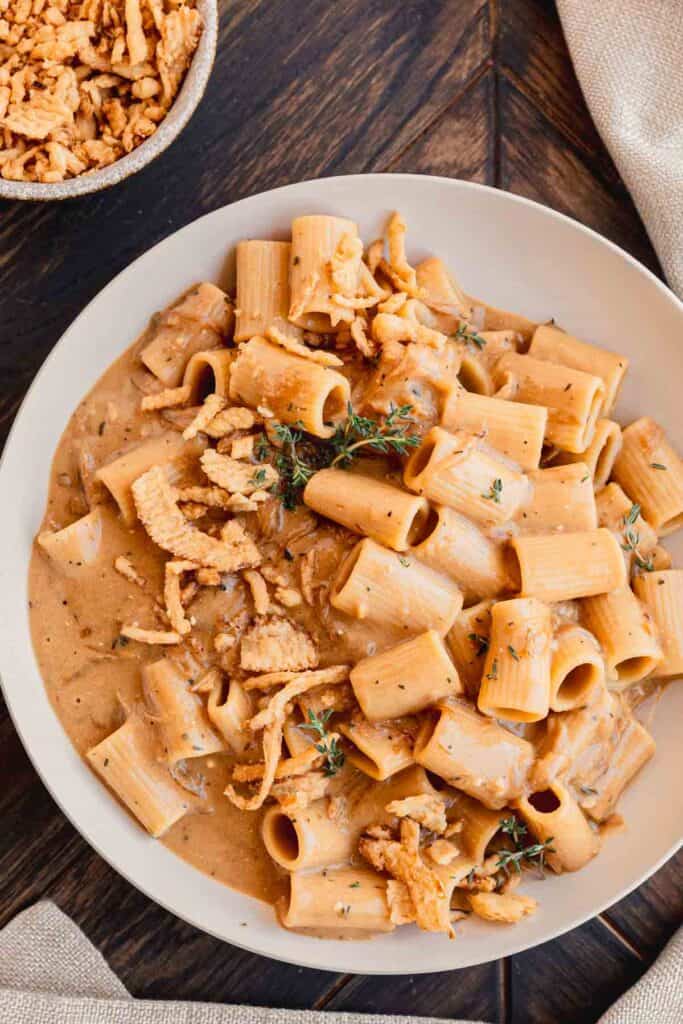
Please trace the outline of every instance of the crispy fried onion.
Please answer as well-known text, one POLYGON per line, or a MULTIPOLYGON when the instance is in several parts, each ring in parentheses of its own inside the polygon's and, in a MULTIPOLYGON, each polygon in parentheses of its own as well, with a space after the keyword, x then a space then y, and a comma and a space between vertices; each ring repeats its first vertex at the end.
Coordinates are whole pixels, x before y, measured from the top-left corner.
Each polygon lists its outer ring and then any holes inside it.
POLYGON ((267 464, 258 467, 220 454, 209 447, 202 455, 200 459, 201 466, 209 479, 219 487, 233 494, 249 495, 272 485, 278 480, 277 471, 271 466, 267 464))
POLYGON ((418 287, 416 271, 407 260, 405 245, 407 227, 405 222, 399 213, 395 212, 390 219, 387 229, 387 236, 389 255, 389 266, 393 274, 392 280, 400 282, 400 290, 413 297, 421 297, 423 291, 418 287))
POLYGON ((164 601, 169 621, 173 629, 183 637, 191 632, 192 625, 185 614, 182 596, 182 575, 186 572, 197 570, 197 565, 193 562, 186 560, 169 560, 165 566, 164 589, 164 601))
POLYGON ((443 884, 437 874, 423 862, 419 849, 420 825, 409 818, 403 818, 400 827, 400 842, 393 839, 362 837, 359 843, 359 852, 377 871, 385 871, 404 884, 415 909, 415 920, 420 928, 427 931, 446 932, 450 937, 454 937, 450 916, 450 907, 443 884))
POLYGON ((234 406, 222 410, 207 424, 203 432, 213 439, 220 439, 239 430, 249 430, 259 421, 259 417, 251 410, 245 407, 234 406))
POLYGON ((286 335, 275 326, 270 326, 266 332, 268 340, 292 354, 306 358, 321 365, 330 367, 343 365, 343 360, 333 353, 318 349, 312 349, 293 338, 286 335))
POLYGON ((259 550, 238 522, 231 522, 231 531, 228 537, 224 531, 220 540, 203 533, 187 521, 178 507, 173 490, 160 466, 154 466, 133 482, 132 491, 138 515, 147 533, 156 544, 181 559, 186 559, 198 565, 217 569, 223 572, 234 572, 241 568, 252 567, 260 562, 259 550))
POLYGON ((373 321, 372 332, 374 340, 382 345, 394 342, 412 342, 425 345, 440 351, 445 347, 448 339, 446 335, 441 332, 425 326, 413 320, 406 319, 390 313, 379 313, 373 321))
POLYGON ((440 835, 444 833, 447 827, 446 812, 446 804, 440 796, 428 794, 420 794, 388 803, 385 809, 388 813, 400 818, 409 818, 425 828, 440 835))
POLYGON ((173 388, 167 388, 160 391, 146 395, 142 398, 140 407, 142 412, 172 408, 184 405, 190 400, 191 394, 191 389, 189 385, 183 385, 173 388))
POLYGON ((312 687, 324 683, 328 685, 345 681, 348 677, 349 666, 339 665, 317 671, 306 671, 298 673, 288 681, 286 685, 271 698, 265 708, 249 721, 249 728, 254 732, 263 729, 263 761, 264 769, 257 792, 250 797, 244 797, 237 793, 232 784, 226 788, 225 793, 234 805, 243 810, 256 810, 261 807, 269 794, 275 780, 282 749, 283 725, 288 712, 288 704, 312 687))
POLYGON ((490 893, 480 892, 478 893, 470 893, 468 897, 470 905, 475 914, 483 919, 499 923, 517 923, 525 916, 535 912, 537 905, 537 901, 530 897, 514 894, 490 893))
POLYGON ((218 394, 212 393, 207 396, 203 404, 194 419, 183 432, 183 440, 192 440, 199 432, 203 432, 220 412, 224 409, 227 403, 226 399, 218 394))
POLYGON ((363 251, 363 246, 359 237, 346 232, 340 239, 330 262, 330 271, 333 284, 341 296, 350 297, 354 296, 358 287, 359 268, 363 251))

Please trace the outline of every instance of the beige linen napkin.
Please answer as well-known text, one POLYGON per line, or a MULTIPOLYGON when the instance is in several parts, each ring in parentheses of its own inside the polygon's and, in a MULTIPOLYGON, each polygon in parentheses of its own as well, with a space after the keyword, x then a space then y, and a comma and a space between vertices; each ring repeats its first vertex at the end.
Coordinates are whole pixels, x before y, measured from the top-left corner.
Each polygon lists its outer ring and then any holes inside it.
MULTIPOLYGON (((51 903, 43 902, 17 916, 0 934, 0 1024, 438 1024, 433 1018, 388 1017, 328 1012, 296 1011, 203 1003, 134 1000, 76 925, 51 903)), ((682 928, 646 975, 602 1018, 601 1024, 680 1024, 683 1019, 683 932, 682 928)))
POLYGON ((683 2, 679 0, 556 0, 575 69, 593 119, 638 208, 672 289, 683 299, 683 2))

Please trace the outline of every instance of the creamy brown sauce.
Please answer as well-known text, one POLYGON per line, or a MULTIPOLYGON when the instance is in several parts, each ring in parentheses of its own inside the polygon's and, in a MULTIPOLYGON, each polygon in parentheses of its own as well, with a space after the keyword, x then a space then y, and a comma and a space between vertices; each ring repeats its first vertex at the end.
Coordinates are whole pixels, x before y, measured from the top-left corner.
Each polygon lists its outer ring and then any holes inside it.
MULTIPOLYGON (((82 481, 88 480, 91 501, 102 505, 104 526, 100 554, 95 565, 74 567, 73 576, 63 576, 36 545, 32 557, 29 584, 32 638, 47 693, 72 743, 81 755, 120 726, 127 710, 143 703, 140 674, 142 665, 160 659, 169 649, 119 639, 120 626, 134 620, 150 628, 164 628, 158 617, 158 600, 163 588, 163 568, 168 556, 152 543, 141 525, 125 526, 107 490, 92 479, 93 470, 140 441, 167 431, 173 426, 162 414, 139 413, 142 390, 150 381, 138 363, 139 341, 110 367, 74 413, 60 441, 53 462, 47 506, 41 530, 57 531, 89 511, 82 481), (142 589, 113 569, 119 555, 127 556, 146 583, 142 589)), ((223 883, 272 903, 284 892, 285 876, 265 852, 260 837, 261 813, 240 812, 223 794, 231 772, 231 758, 220 754, 188 761, 190 778, 199 779, 205 796, 197 813, 185 816, 160 841, 188 862, 223 883)), ((278 569, 290 576, 291 586, 299 586, 298 561, 307 556, 312 560, 314 586, 324 594, 344 554, 358 538, 339 527, 319 525, 307 512, 286 513, 278 502, 271 502, 266 515, 247 515, 266 560, 288 550, 293 560, 279 557, 278 569)), ((356 660, 377 649, 377 628, 349 619, 321 600, 318 614, 305 604, 290 610, 290 617, 300 622, 320 644, 321 665, 356 660)), ((253 609, 249 590, 237 576, 224 580, 224 589, 202 588, 189 608, 196 622, 193 633, 209 657, 212 636, 217 626, 253 609)), ((406 634, 384 630, 381 642, 388 647, 406 634)), ((386 474, 387 465, 377 461, 368 471, 386 474)))
MULTIPOLYGON (((96 469, 144 439, 184 428, 188 417, 182 413, 140 413, 141 396, 154 388, 154 378, 140 367, 139 353, 144 337, 114 363, 75 411, 55 453, 42 530, 55 531, 69 525, 97 505, 103 510, 103 532, 99 555, 93 565, 73 565, 67 575, 57 570, 39 547, 34 550, 30 571, 31 633, 47 693, 72 743, 82 756, 118 728, 129 711, 143 706, 141 667, 162 657, 169 649, 121 639, 121 627, 132 622, 148 629, 167 629, 160 600, 167 554, 153 544, 139 521, 127 527, 108 491, 93 478, 96 469), (113 568, 119 555, 128 558, 143 581, 138 586, 113 568)), ((332 609, 326 596, 342 559, 358 538, 347 530, 321 520, 303 508, 287 513, 277 500, 270 500, 256 513, 248 513, 243 520, 262 552, 264 564, 275 563, 285 585, 302 589, 302 565, 305 560, 312 599, 288 610, 288 617, 307 631, 318 647, 321 666, 354 662, 406 638, 405 630, 382 628, 350 618, 332 609)), ((241 812, 224 795, 234 760, 224 753, 189 760, 183 772, 186 785, 195 792, 194 811, 172 826, 160 841, 189 863, 226 885, 274 904, 285 895, 287 875, 266 854, 260 834, 263 812, 241 812)), ((203 670, 219 662, 212 640, 220 629, 254 614, 253 595, 238 573, 224 578, 221 587, 200 587, 187 612, 192 616, 192 656, 203 670)), ((575 794, 582 803, 581 785, 592 784, 604 773, 618 731, 609 724, 581 756, 588 767, 578 778, 575 794)), ((417 373, 406 392, 407 379, 397 376, 398 400, 415 402, 423 415, 422 427, 434 421, 435 397, 417 373)), ((505 723, 509 730, 530 741, 536 755, 544 753, 545 725, 528 726, 505 723)), ((333 789, 369 784, 367 778, 347 763, 333 789)), ((391 478, 393 468, 381 458, 359 463, 356 470, 391 478)), ((555 607, 558 622, 576 621, 575 603, 555 607)), ((182 483, 201 483, 194 461, 182 483)), ((501 759, 500 744, 490 752, 492 775, 501 759)), ((245 759, 260 760, 260 744, 254 741, 245 759)), ((562 733, 548 757, 562 758, 562 733)), ((350 369, 354 397, 360 391, 361 379, 350 369)))

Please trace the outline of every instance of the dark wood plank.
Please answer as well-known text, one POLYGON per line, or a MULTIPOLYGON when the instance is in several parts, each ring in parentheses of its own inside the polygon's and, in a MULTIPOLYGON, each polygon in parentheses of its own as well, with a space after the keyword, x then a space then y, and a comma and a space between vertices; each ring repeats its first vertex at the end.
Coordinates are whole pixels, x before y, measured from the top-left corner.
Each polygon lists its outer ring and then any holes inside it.
POLYGON ((560 938, 512 957, 510 1000, 507 1021, 514 1024, 593 1024, 621 993, 633 984, 645 969, 644 963, 637 958, 598 921, 592 921, 560 938))
POLYGON ((492 112, 494 84, 492 71, 485 67, 481 74, 461 96, 391 163, 389 170, 456 177, 485 184, 494 184, 494 138, 492 130, 492 112))
POLYGON ((683 852, 679 852, 651 878, 630 895, 602 915, 631 944, 649 961, 655 957, 683 920, 683 852))
MULTIPOLYGON (((481 1020, 494 1024, 505 1019, 505 1009, 503 999, 503 961, 460 970, 423 975, 354 977, 324 1005, 326 1009, 351 1012, 434 1016, 449 1019, 481 1020)), ((371 959, 371 947, 368 952, 371 959)))
POLYGON ((534 105, 504 78, 500 84, 501 120, 501 186, 509 191, 529 197, 571 216, 599 232, 629 251, 651 269, 661 274, 656 256, 633 204, 628 196, 602 182, 579 153, 554 127, 534 105))
POLYGON ((563 133, 602 176, 612 184, 619 183, 619 176, 591 119, 576 77, 553 0, 497 0, 500 6, 498 56, 500 71, 542 111, 544 115, 559 131, 563 133))

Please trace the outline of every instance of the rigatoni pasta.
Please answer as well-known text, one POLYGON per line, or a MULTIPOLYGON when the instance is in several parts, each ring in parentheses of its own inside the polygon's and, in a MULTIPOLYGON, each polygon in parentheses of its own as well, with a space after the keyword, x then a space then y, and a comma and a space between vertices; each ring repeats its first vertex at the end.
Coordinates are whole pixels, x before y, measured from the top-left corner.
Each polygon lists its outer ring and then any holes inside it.
POLYGON ((431 501, 451 507, 465 516, 489 526, 502 523, 512 518, 526 499, 530 489, 527 477, 497 456, 493 449, 487 449, 471 434, 463 432, 453 434, 435 426, 426 436, 421 445, 410 457, 404 469, 404 484, 411 490, 426 497, 431 501))
POLYGON ((660 536, 665 536, 683 525, 683 468, 680 458, 667 439, 664 431, 651 417, 643 417, 624 428, 622 448, 614 467, 614 478, 641 507, 646 517, 660 536))
POLYGON ((477 703, 480 712, 511 721, 534 722, 546 718, 549 708, 552 622, 549 606, 533 598, 519 598, 497 602, 491 609, 491 625, 488 648, 477 703))
POLYGON ((498 361, 495 368, 496 382, 501 385, 511 378, 516 388, 516 400, 522 402, 545 407, 548 411, 546 440, 555 446, 574 453, 582 453, 592 441, 597 420, 603 408, 605 389, 602 380, 593 374, 517 353, 505 353, 498 361))
POLYGON ((535 911, 536 901, 512 892, 519 868, 576 871, 593 857, 621 793, 654 753, 654 739, 635 714, 641 700, 683 669, 683 576, 658 540, 683 520, 682 463, 661 427, 645 415, 623 430, 613 408, 627 361, 564 332, 470 298, 438 256, 414 264, 407 224, 396 212, 382 237, 364 247, 354 221, 330 213, 295 218, 290 240, 248 239, 237 245, 236 299, 207 282, 182 295, 106 374, 76 412, 57 450, 46 513, 32 563, 30 613, 36 651, 54 705, 79 751, 144 828, 212 877, 277 905, 282 925, 333 938, 365 937, 409 925, 448 934, 471 911, 487 921, 512 923, 535 911))

